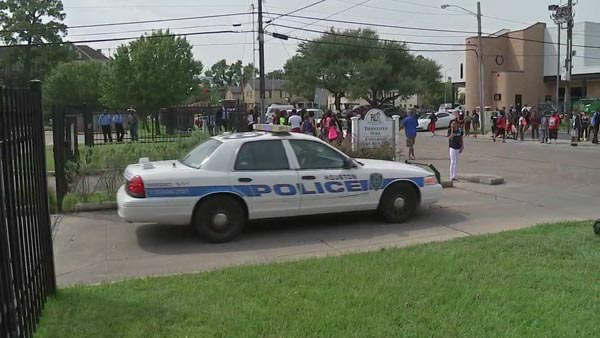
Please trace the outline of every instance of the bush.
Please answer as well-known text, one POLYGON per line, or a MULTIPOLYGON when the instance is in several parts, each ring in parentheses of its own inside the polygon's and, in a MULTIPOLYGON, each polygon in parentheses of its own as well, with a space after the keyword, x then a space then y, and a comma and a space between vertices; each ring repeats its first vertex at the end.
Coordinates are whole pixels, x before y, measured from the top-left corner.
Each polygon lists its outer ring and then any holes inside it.
POLYGON ((68 193, 63 199, 63 212, 70 212, 74 211, 75 207, 78 203, 100 203, 108 201, 115 201, 115 195, 104 192, 93 192, 95 193, 86 194, 68 193))
POLYGON ((142 157, 147 157, 152 161, 176 159, 181 157, 201 142, 205 140, 208 136, 200 132, 195 132, 189 137, 181 138, 174 142, 154 143, 133 143, 106 145, 91 147, 84 147, 80 151, 80 156, 78 164, 78 174, 88 174, 103 169, 116 169, 123 170, 128 164, 137 163, 138 159, 142 157))
POLYGON ((356 151, 352 151, 352 147, 350 142, 344 142, 341 144, 335 146, 340 150, 351 157, 354 158, 376 159, 381 160, 394 160, 394 149, 392 145, 387 143, 382 145, 377 148, 363 148, 359 147, 356 151))
POLYGON ((48 196, 49 210, 50 214, 56 214, 58 210, 57 207, 57 200, 55 190, 49 187, 48 190, 48 196))

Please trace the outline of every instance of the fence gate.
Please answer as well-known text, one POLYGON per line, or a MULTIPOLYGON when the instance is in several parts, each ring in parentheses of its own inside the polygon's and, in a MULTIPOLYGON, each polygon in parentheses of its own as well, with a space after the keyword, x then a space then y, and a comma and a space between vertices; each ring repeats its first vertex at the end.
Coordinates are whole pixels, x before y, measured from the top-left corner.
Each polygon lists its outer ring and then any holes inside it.
POLYGON ((0 337, 29 337, 33 334, 47 296, 55 290, 55 280, 48 199, 44 143, 45 139, 42 122, 40 82, 32 82, 30 90, 21 90, 0 88, 0 187, 2 191, 0 198, 0 337))

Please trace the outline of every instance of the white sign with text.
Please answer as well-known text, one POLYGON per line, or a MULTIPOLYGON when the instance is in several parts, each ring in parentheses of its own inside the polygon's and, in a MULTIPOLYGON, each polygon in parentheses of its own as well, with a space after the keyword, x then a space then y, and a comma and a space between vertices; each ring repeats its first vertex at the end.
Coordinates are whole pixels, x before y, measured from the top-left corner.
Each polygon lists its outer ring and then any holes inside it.
POLYGON ((360 147, 373 148, 379 147, 383 144, 393 144, 393 129, 394 124, 392 119, 386 116, 382 110, 378 109, 370 109, 365 115, 363 119, 358 121, 359 126, 359 140, 360 147))

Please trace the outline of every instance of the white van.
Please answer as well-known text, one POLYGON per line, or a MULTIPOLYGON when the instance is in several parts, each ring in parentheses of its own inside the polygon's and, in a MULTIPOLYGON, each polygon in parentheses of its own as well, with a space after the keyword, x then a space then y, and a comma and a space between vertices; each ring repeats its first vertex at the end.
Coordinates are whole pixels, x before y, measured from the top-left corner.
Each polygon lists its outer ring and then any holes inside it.
POLYGON ((280 111, 285 111, 294 109, 296 108, 292 105, 273 104, 268 107, 265 115, 266 121, 266 123, 272 123, 274 114, 272 111, 276 109, 280 111))

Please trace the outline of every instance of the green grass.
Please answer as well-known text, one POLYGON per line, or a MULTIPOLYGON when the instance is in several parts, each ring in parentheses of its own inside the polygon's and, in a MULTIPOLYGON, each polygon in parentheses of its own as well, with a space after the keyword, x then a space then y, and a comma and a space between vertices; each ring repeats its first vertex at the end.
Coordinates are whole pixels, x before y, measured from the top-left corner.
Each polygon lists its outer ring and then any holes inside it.
POLYGON ((225 337, 292 336, 385 337, 392 336, 489 337, 493 336, 600 337, 600 238, 594 235, 589 221, 538 226, 522 230, 376 252, 306 260, 296 262, 231 268, 205 273, 133 280, 97 286, 84 286, 61 289, 47 303, 38 331, 39 337, 151 337, 218 336, 225 337))

